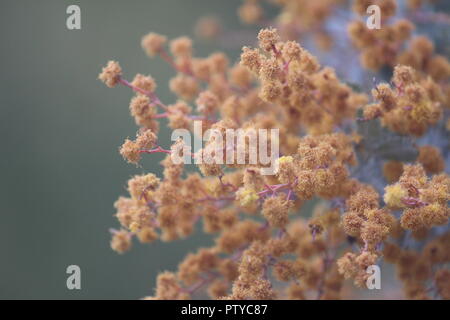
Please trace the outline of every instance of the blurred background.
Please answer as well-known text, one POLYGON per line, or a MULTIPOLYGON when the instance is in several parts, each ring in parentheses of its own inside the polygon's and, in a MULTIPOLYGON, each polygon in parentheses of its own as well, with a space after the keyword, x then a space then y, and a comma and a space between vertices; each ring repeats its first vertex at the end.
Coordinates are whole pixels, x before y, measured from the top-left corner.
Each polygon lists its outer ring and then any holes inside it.
MULTIPOLYGON (((113 298, 136 299, 153 293, 156 273, 166 270, 173 270, 186 253, 201 245, 209 245, 213 240, 200 236, 184 241, 146 245, 135 244, 133 250, 121 256, 111 250, 109 228, 119 226, 114 215, 113 202, 121 195, 126 195, 125 184, 131 175, 152 171, 160 174, 159 161, 163 158, 158 155, 146 159, 140 169, 125 163, 117 151, 126 136, 135 136, 137 128, 129 114, 128 105, 133 92, 121 86, 110 90, 96 78, 108 59, 120 61, 126 78, 132 79, 136 73, 151 74, 158 80, 157 92, 164 101, 173 102, 174 98, 168 89, 167 81, 175 72, 159 58, 149 60, 140 47, 140 37, 152 30, 172 38, 183 35, 193 36, 194 25, 200 17, 212 14, 219 18, 226 27, 240 28, 236 12, 240 0, 135 0, 131 1, 107 0, 58 1, 2 0, 0 6, 0 32, 2 41, 0 83, 0 126, 2 141, 0 164, 1 172, 0 197, 0 298, 7 299, 25 298, 59 298, 64 299, 89 298, 113 298), (67 30, 66 25, 66 7, 75 3, 81 7, 81 30, 67 30), (67 290, 66 285, 66 267, 73 264, 81 267, 81 290, 67 290)), ((198 40, 195 45, 198 56, 205 56, 215 50, 222 50, 221 44, 198 40)), ((236 42, 226 49, 232 60, 239 56, 239 47, 236 42)), ((253 40, 256 36, 256 30, 247 29, 253 40)), ((161 138, 169 133, 162 131, 161 138)))
MULTIPOLYGON (((102 67, 111 59, 120 61, 126 79, 132 79, 136 73, 151 74, 158 82, 157 94, 168 104, 176 101, 168 88, 168 79, 174 75, 173 70, 159 58, 149 59, 140 47, 140 38, 152 30, 170 37, 194 36, 194 27, 199 18, 210 15, 217 16, 226 32, 218 41, 206 41, 194 37, 196 54, 202 57, 218 50, 226 52, 232 63, 237 60, 242 44, 254 45, 258 27, 243 26, 235 13, 242 0, 39 0, 2 0, 0 6, 0 32, 2 43, 0 54, 0 133, 2 138, 0 168, 0 299, 136 299, 153 294, 156 275, 165 270, 173 271, 185 255, 199 247, 211 245, 214 240, 200 233, 186 240, 145 245, 135 242, 132 250, 121 256, 110 249, 108 228, 118 228, 113 203, 121 195, 126 195, 126 182, 131 175, 147 172, 161 173, 159 162, 163 157, 157 154, 145 158, 140 169, 128 164, 118 154, 118 148, 126 137, 135 135, 137 128, 129 113, 128 105, 133 92, 123 87, 109 89, 96 78, 102 67), (66 8, 73 3, 81 7, 81 30, 68 30, 66 26, 66 8), (66 286, 66 267, 77 264, 81 269, 81 290, 68 290, 66 286)), ((170 131, 162 129, 160 136, 161 144, 168 146, 170 131)), ((342 60, 335 57, 329 61, 333 66, 342 67, 342 60)), ((267 6, 266 15, 276 14, 277 8, 267 6)), ((375 297, 379 293, 365 291, 366 297, 375 297)), ((385 278, 384 283, 396 286, 391 278, 385 278)), ((443 37, 448 38, 448 28, 443 37)))

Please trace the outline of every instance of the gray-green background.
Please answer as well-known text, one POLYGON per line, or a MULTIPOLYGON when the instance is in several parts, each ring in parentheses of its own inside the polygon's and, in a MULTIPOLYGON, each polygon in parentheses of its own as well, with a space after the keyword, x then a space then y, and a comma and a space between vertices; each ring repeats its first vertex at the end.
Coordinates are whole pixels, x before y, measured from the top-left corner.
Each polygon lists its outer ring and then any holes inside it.
MULTIPOLYGON (((63 0, 2 0, 0 6, 1 62, 0 81, 0 126, 2 142, 0 149, 1 182, 0 187, 0 298, 130 298, 135 299, 153 293, 156 273, 166 269, 174 269, 187 252, 202 243, 209 243, 211 239, 198 237, 188 241, 142 245, 135 243, 133 250, 124 255, 118 255, 109 248, 109 227, 118 227, 112 204, 119 195, 125 195, 125 182, 131 175, 145 171, 159 172, 158 163, 161 158, 157 155, 145 161, 142 169, 127 165, 116 150, 125 137, 134 135, 137 129, 128 111, 128 104, 132 93, 125 88, 108 89, 96 79, 101 68, 110 58, 120 61, 126 77, 131 79, 137 72, 153 75, 158 81, 158 94, 169 103, 174 100, 167 88, 167 81, 175 73, 160 59, 149 60, 140 47, 140 37, 150 31, 155 31, 171 37, 193 34, 193 27, 198 18, 207 14, 216 14, 229 31, 240 27, 235 11, 241 0, 121 0, 63 0), (82 29, 78 31, 66 30, 66 7, 71 4, 77 4, 81 7, 82 29), (72 264, 80 265, 82 273, 82 290, 66 290, 66 267, 72 264)), ((224 47, 223 43, 210 43, 198 40, 195 51, 202 56, 224 47)), ((240 35, 226 50, 233 58, 237 58, 240 35)), ((256 36, 256 29, 245 28, 251 37, 256 36)))
MULTIPOLYGON (((151 74, 158 82, 157 94, 166 102, 171 103, 176 98, 168 91, 167 82, 175 72, 159 58, 149 60, 140 47, 141 36, 151 31, 162 33, 171 38, 183 35, 193 35, 193 27, 200 17, 212 14, 221 19, 226 33, 216 43, 196 39, 196 53, 201 56, 223 49, 235 62, 242 44, 252 45, 258 29, 240 25, 235 11, 242 0, 1 0, 0 5, 0 135, 2 139, 0 157, 0 299, 81 299, 120 298, 135 299, 152 294, 157 273, 164 270, 174 270, 181 259, 200 245, 209 245, 212 239, 199 235, 183 241, 142 245, 135 242, 133 250, 121 256, 111 250, 109 228, 119 226, 114 215, 113 203, 119 195, 126 195, 125 184, 130 175, 151 171, 160 174, 160 155, 147 156, 140 169, 125 163, 116 150, 124 138, 135 134, 137 129, 127 107, 132 94, 128 88, 107 89, 96 77, 108 60, 118 60, 123 67, 125 77, 131 79, 136 73, 151 74), (66 28, 66 9, 71 3, 81 6, 82 30, 71 31, 66 28), (82 274, 82 289, 69 291, 66 287, 66 267, 73 264, 80 265, 82 274)), ((436 42, 439 50, 446 53, 449 27, 437 24, 434 30, 443 34, 436 42)), ((168 143, 169 132, 163 129, 160 140, 168 143)), ((338 56, 334 67, 343 66, 338 56)), ((364 292, 372 297, 382 293, 364 292)), ((383 283, 392 283, 387 276, 383 283)))

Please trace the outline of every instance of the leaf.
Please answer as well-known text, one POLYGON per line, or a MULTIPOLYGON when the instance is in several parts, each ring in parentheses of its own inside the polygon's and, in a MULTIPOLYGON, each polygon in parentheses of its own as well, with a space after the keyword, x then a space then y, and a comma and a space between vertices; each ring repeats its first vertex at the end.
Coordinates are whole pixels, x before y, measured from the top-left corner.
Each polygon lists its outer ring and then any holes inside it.
POLYGON ((395 160, 405 162, 414 161, 418 155, 418 151, 411 137, 400 135, 391 131, 388 129, 381 126, 379 120, 374 120, 370 121, 362 121, 357 123, 357 131, 362 137, 361 148, 360 152, 366 152, 371 156, 376 156, 384 160, 395 160))

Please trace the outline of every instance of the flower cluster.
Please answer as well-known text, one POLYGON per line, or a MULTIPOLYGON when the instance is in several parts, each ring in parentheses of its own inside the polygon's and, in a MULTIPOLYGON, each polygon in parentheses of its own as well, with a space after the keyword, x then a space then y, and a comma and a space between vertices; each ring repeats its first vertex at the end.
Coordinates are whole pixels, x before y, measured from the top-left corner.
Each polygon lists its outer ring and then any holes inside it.
POLYGON ((441 118, 443 111, 442 89, 431 79, 419 80, 417 73, 414 69, 408 66, 399 65, 394 68, 394 74, 392 80, 394 87, 386 83, 382 83, 372 90, 373 97, 377 102, 366 106, 364 110, 364 115, 365 119, 372 120, 376 118, 381 118, 382 124, 386 126, 393 131, 403 134, 408 134, 418 136, 422 136, 427 130, 431 126, 435 125, 441 118))
POLYGON ((297 131, 302 127, 309 133, 315 135, 332 132, 335 127, 341 125, 343 120, 355 118, 357 109, 367 102, 367 97, 363 94, 356 93, 347 85, 340 81, 332 68, 322 68, 314 56, 294 41, 281 42, 276 29, 262 29, 258 35, 260 50, 244 47, 241 56, 241 64, 245 66, 260 80, 261 86, 259 93, 260 98, 267 103, 280 105, 284 117, 288 117, 287 124, 289 129, 297 131))
POLYGON ((396 218, 388 209, 379 207, 379 194, 370 186, 356 182, 353 186, 352 191, 346 202, 346 211, 342 218, 342 225, 344 230, 348 235, 353 237, 363 244, 363 250, 358 254, 350 252, 345 254, 342 258, 338 260, 339 271, 347 278, 354 278, 356 286, 364 286, 369 275, 366 272, 367 267, 375 264, 379 256, 378 247, 387 237, 391 233, 395 231, 396 218))
POLYGON ((390 23, 386 22, 396 13, 397 5, 395 0, 379 0, 375 1, 371 0, 356 0, 353 4, 353 9, 355 13, 362 17, 366 17, 366 10, 371 5, 377 5, 380 9, 382 24, 381 28, 370 29, 366 27, 366 22, 362 20, 356 20, 349 23, 348 28, 349 35, 353 44, 361 53, 360 58, 362 66, 368 69, 375 71, 379 70, 382 66, 387 65, 394 66, 397 62, 397 57, 404 44, 411 36, 414 26, 409 20, 403 19, 390 23))
MULTIPOLYGON (((374 102, 369 104, 368 92, 363 92, 341 80, 332 68, 320 66, 318 58, 296 41, 286 40, 286 32, 296 30, 291 36, 298 38, 298 30, 320 34, 325 21, 342 1, 277 1, 283 8, 278 23, 282 34, 272 27, 259 30, 257 48, 244 46, 238 62, 233 64, 224 53, 216 52, 205 58, 196 57, 191 38, 181 37, 172 40, 152 32, 142 38, 141 45, 148 56, 163 59, 173 68, 175 74, 168 84, 176 98, 172 104, 165 104, 157 93, 156 81, 149 75, 136 74, 132 81, 127 81, 119 64, 111 60, 98 76, 108 87, 125 86, 135 92, 128 108, 139 129, 135 138, 127 138, 118 151, 127 162, 138 165, 142 157, 158 153, 165 154, 162 177, 150 173, 133 176, 128 182, 128 196, 119 198, 114 205, 121 230, 112 230, 111 248, 121 254, 129 250, 134 238, 142 243, 173 241, 191 236, 200 224, 204 232, 215 236, 213 245, 188 254, 175 271, 164 271, 157 276, 155 293, 146 299, 190 299, 205 291, 213 299, 335 299, 353 297, 352 286, 366 287, 369 277, 368 268, 382 261, 393 264, 404 287, 404 297, 412 299, 440 298, 449 299, 450 273, 448 269, 450 241, 449 223, 450 177, 445 170, 448 163, 448 142, 433 141, 429 133, 448 135, 449 119, 449 61, 434 53, 434 46, 427 38, 417 37, 409 42, 409 48, 402 51, 414 28, 411 22, 403 20, 388 24, 396 12, 396 1, 353 1, 353 11, 365 15, 367 6, 374 3, 380 5, 384 16, 382 30, 369 30, 359 21, 349 27, 351 41, 363 52, 363 66, 375 70, 384 65, 393 67, 392 83, 379 83, 371 92, 374 102), (367 160, 359 155, 374 138, 359 132, 358 125, 380 122, 384 131, 409 140, 417 154, 407 161, 401 156, 380 158, 379 154, 372 155, 378 171, 371 180, 361 178, 367 160), (276 173, 268 176, 262 173, 267 164, 260 159, 250 163, 255 148, 250 139, 222 144, 229 130, 240 130, 245 133, 255 129, 279 129, 279 155, 276 159, 276 173), (197 120, 203 130, 212 129, 218 134, 209 136, 200 150, 189 151, 181 138, 170 146, 163 146, 167 139, 160 139, 160 118, 172 129, 184 129, 195 134, 197 120), (231 150, 236 157, 242 156, 244 163, 225 161, 225 152, 231 150), (186 156, 195 161, 192 167, 174 160, 174 155, 186 156), (385 181, 381 188, 376 182, 385 181), (307 211, 313 205, 312 215, 307 211)), ((257 0, 247 0, 237 11, 246 23, 260 23, 264 12, 257 0)), ((409 6, 419 11, 422 1, 409 1, 409 6)), ((255 140, 272 146, 272 136, 255 140)), ((214 22, 204 20, 204 26, 214 22)))
MULTIPOLYGON (((341 0, 324 0, 320 1, 298 0, 285 0, 283 1, 267 1, 280 7, 280 11, 274 22, 280 31, 281 36, 285 39, 298 39, 312 35, 314 39, 316 46, 323 50, 329 50, 333 43, 333 39, 326 27, 327 19, 331 17, 341 5, 345 2, 341 0)), ((242 22, 246 24, 253 24, 260 25, 264 23, 264 10, 260 0, 244 0, 242 5, 238 8, 238 14, 242 22)))
MULTIPOLYGON (((373 71, 377 71, 384 66, 388 65, 392 67, 398 64, 403 64, 411 66, 420 71, 426 70, 433 78, 439 81, 449 76, 450 65, 444 56, 434 54, 434 47, 432 42, 424 36, 418 36, 411 39, 413 32, 415 29, 415 24, 408 19, 394 19, 398 6, 396 0, 355 0, 353 4, 353 11, 361 17, 366 17, 367 13, 366 9, 371 5, 377 5, 380 9, 380 28, 368 29, 365 24, 365 21, 357 20, 350 22, 348 26, 348 32, 353 44, 361 53, 360 58, 362 66, 373 71)), ((408 3, 410 10, 417 10, 423 1, 417 1, 413 0, 408 3)), ((429 17, 430 21, 439 20, 435 17, 429 17)))
POLYGON ((448 248, 448 243, 450 240, 450 233, 445 233, 429 242, 419 251, 403 248, 392 242, 386 242, 382 252, 384 261, 395 265, 398 278, 402 281, 406 298, 424 300, 433 298, 431 294, 434 292, 444 299, 450 299, 449 290, 449 270, 443 267, 450 262, 450 256, 448 248))
POLYGON ((434 226, 447 224, 450 217, 450 211, 447 204, 450 199, 450 179, 448 175, 444 174, 435 175, 429 180, 424 169, 420 164, 417 165, 406 165, 398 182, 385 188, 384 201, 391 208, 403 210, 400 221, 402 227, 408 230, 419 231, 423 229, 428 229, 434 226))

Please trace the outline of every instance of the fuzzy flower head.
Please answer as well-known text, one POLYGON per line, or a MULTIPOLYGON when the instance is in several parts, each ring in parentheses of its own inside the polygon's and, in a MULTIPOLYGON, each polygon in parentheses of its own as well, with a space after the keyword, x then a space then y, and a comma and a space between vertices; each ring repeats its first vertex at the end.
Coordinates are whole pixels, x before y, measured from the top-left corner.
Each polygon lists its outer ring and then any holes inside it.
POLYGON ((393 184, 395 185, 390 185, 385 188, 384 201, 389 207, 394 208, 402 208, 406 205, 403 203, 403 199, 408 196, 408 192, 399 184, 393 184))
POLYGON ((141 43, 142 48, 144 49, 148 56, 152 57, 160 53, 168 39, 164 36, 151 32, 142 38, 141 43))
POLYGON ((280 38, 278 34, 277 29, 271 28, 267 29, 264 29, 259 32, 258 36, 259 44, 260 48, 266 51, 271 51, 280 40, 280 38))
POLYGON ((101 73, 99 74, 98 79, 105 83, 106 85, 107 86, 111 88, 116 86, 119 81, 122 74, 122 70, 118 62, 112 60, 108 62, 107 66, 103 68, 101 73))
POLYGON ((141 74, 137 74, 134 78, 131 84, 134 86, 150 93, 156 90, 156 83, 154 79, 150 76, 145 76, 141 74))
POLYGON ((252 189, 251 189, 242 188, 237 191, 236 196, 238 201, 241 206, 246 207, 256 203, 256 202, 259 198, 258 194, 252 189))
POLYGON ((141 157, 140 152, 140 148, 138 144, 132 140, 126 139, 122 146, 120 147, 119 151, 123 158, 129 162, 130 163, 136 164, 140 161, 141 157))
POLYGON ((111 248, 115 251, 121 254, 124 253, 130 249, 132 244, 131 237, 130 233, 128 231, 124 230, 119 230, 121 231, 114 231, 112 232, 113 234, 111 242, 111 248))

